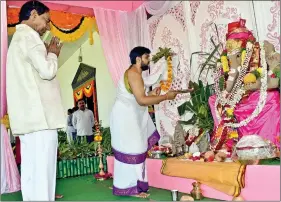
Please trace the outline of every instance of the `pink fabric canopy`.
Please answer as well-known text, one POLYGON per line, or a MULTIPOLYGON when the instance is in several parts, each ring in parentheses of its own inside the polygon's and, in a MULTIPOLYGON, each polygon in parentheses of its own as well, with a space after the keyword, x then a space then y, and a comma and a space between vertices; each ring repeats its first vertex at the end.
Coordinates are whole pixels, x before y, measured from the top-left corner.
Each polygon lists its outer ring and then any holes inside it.
MULTIPOLYGON (((125 11, 132 11, 138 8, 144 1, 41 1, 45 3, 51 10, 66 11, 72 13, 82 14, 86 14, 91 15, 93 12, 93 8, 100 8, 116 10, 125 11)), ((7 5, 9 6, 20 7, 27 1, 15 1, 7 0, 7 5)))

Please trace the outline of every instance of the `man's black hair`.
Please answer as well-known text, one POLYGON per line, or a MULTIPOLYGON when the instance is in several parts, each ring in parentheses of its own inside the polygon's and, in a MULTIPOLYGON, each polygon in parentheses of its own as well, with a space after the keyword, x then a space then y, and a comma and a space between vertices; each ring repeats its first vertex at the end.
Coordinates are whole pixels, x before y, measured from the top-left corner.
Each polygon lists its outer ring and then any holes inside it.
POLYGON ((50 11, 50 10, 47 6, 40 2, 35 0, 31 0, 22 5, 22 6, 19 13, 19 21, 20 23, 25 20, 28 20, 30 18, 31 12, 32 10, 36 10, 39 16, 40 15, 41 15, 50 11))
POLYGON ((73 112, 73 110, 72 109, 68 109, 68 113, 72 114, 73 112))
POLYGON ((146 54, 150 54, 151 52, 148 48, 139 46, 134 48, 133 48, 130 53, 129 57, 130 57, 131 64, 136 64, 136 58, 138 57, 142 57, 142 55, 146 54))
POLYGON ((86 101, 82 98, 78 100, 77 103, 81 102, 79 101, 84 101, 84 102, 86 101))

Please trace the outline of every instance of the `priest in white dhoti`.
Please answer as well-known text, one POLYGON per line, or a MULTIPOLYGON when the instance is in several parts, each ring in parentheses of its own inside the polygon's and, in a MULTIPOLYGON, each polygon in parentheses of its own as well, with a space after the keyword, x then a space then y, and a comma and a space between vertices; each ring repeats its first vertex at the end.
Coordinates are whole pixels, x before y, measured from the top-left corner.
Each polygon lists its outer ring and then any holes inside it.
POLYGON ((160 95, 160 89, 156 87, 153 91, 146 93, 144 78, 142 78, 142 72, 148 70, 150 59, 150 50, 144 47, 135 47, 130 54, 131 65, 119 82, 117 92, 116 100, 111 113, 110 125, 112 141, 112 146, 114 154, 114 168, 113 195, 132 195, 140 197, 147 197, 148 183, 146 168, 146 162, 147 152, 151 147, 157 143, 160 137, 148 112, 148 106, 151 105, 157 104, 165 100, 171 100, 175 98, 178 92, 170 91, 164 95, 160 95))
POLYGON ((40 38, 50 27, 49 25, 50 21, 49 8, 37 1, 29 1, 22 5, 19 15, 20 24, 16 26, 16 31, 9 46, 7 58, 7 97, 8 111, 12 133, 20 136, 21 150, 21 180, 22 196, 24 201, 55 201, 56 171, 58 139, 57 129, 65 127, 65 118, 61 100, 60 87, 56 76, 58 68, 58 58, 61 48, 58 38, 53 38, 48 46, 40 38))

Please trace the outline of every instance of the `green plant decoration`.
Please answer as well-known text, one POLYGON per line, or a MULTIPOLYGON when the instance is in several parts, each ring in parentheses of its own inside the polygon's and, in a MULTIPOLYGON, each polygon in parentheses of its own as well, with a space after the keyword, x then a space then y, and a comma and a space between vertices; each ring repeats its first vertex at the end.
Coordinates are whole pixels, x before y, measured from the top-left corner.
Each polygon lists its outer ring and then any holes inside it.
POLYGON ((103 147, 103 152, 107 154, 112 154, 111 140, 111 136, 110 129, 109 127, 105 128, 102 128, 102 135, 103 139, 101 143, 102 149, 103 147))
MULTIPOLYGON (((85 158, 90 157, 97 156, 98 143, 96 142, 87 143, 86 137, 82 137, 80 143, 77 141, 71 141, 69 144, 66 139, 66 133, 63 131, 59 131, 59 159, 62 160, 71 160, 79 158, 85 158)), ((108 127, 106 128, 100 127, 102 134, 103 139, 101 143, 103 149, 103 153, 108 154, 112 154, 111 139, 110 128, 108 127)))
POLYGON ((67 142, 67 135, 65 131, 59 130, 58 131, 58 142, 60 143, 67 142))
POLYGON ((163 57, 165 57, 166 60, 168 57, 173 55, 173 51, 172 53, 171 48, 163 48, 159 47, 159 51, 154 55, 152 56, 152 60, 155 64, 156 63, 163 57))
POLYGON ((189 88, 193 87, 194 91, 190 93, 191 97, 190 101, 188 101, 179 106, 178 109, 179 114, 181 117, 184 113, 189 112, 193 113, 193 115, 191 119, 187 121, 180 121, 181 124, 188 125, 196 125, 200 128, 204 129, 206 131, 210 131, 213 129, 213 125, 214 123, 210 108, 209 109, 208 100, 209 98, 212 94, 212 89, 211 85, 204 86, 202 81, 200 80, 199 79, 199 84, 190 81, 189 86, 189 88))
MULTIPOLYGON (((196 55, 207 58, 206 59, 206 60, 198 66, 199 74, 199 78, 204 70, 207 70, 206 77, 207 78, 209 71, 215 69, 218 61, 220 61, 220 54, 221 56, 220 50, 223 49, 223 45, 221 42, 217 43, 214 41, 213 36, 210 39, 211 42, 213 47, 213 50, 209 53, 202 51, 193 52, 191 55, 190 64, 190 69, 192 66, 193 56, 196 55)), ((212 23, 208 26, 214 26, 214 29, 216 33, 217 38, 219 39, 219 36, 217 26, 215 23, 212 23)))

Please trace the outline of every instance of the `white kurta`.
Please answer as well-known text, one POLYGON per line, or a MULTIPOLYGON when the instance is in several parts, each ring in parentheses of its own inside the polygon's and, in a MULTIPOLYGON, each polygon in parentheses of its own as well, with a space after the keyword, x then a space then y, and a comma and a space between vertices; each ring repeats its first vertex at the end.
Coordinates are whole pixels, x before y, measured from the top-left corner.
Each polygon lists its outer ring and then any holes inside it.
POLYGON ((24 201, 55 201, 56 169, 58 138, 57 129, 65 127, 65 120, 63 108, 61 100, 60 87, 56 77, 58 67, 57 56, 52 53, 47 53, 45 46, 38 33, 28 26, 23 24, 16 25, 16 30, 8 50, 7 61, 7 103, 11 129, 13 134, 20 135, 22 164, 21 167, 21 180, 22 196, 24 201))
POLYGON ((65 127, 65 118, 61 98, 60 87, 56 75, 58 68, 57 56, 52 53, 47 53, 45 46, 38 33, 28 26, 23 24, 21 24, 16 26, 16 31, 10 44, 7 56, 7 97, 8 111, 12 133, 15 135, 20 135, 35 132, 41 130, 56 129, 65 127))
POLYGON ((73 114, 72 120, 73 126, 77 131, 77 136, 89 136, 93 135, 93 129, 92 129, 94 125, 94 116, 92 111, 88 109, 86 109, 83 111, 79 109, 75 112, 73 114))

